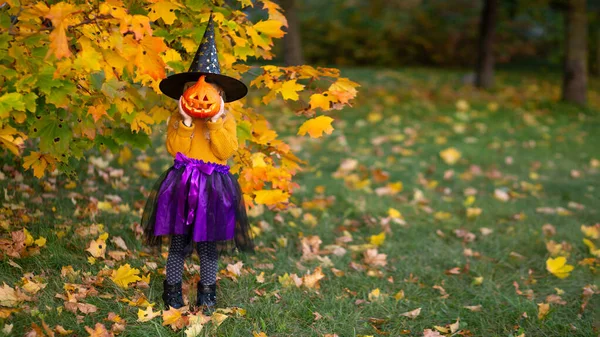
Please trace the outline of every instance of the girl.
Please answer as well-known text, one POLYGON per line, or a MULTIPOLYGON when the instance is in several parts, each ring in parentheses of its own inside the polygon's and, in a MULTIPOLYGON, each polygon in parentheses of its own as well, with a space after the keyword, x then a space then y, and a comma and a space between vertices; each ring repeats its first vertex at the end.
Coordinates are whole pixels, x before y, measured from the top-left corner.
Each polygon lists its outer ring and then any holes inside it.
POLYGON ((163 235, 171 237, 162 298, 167 309, 184 307, 182 292, 182 276, 185 259, 195 248, 200 258, 200 271, 201 277, 198 287, 196 306, 206 312, 212 312, 216 304, 216 279, 218 268, 218 253, 231 252, 235 249, 250 251, 254 248, 240 186, 226 164, 238 148, 235 117, 225 111, 224 104, 243 97, 247 92, 246 86, 236 79, 221 75, 214 40, 214 28, 211 14, 205 35, 188 72, 169 76, 160 83, 160 89, 169 96, 179 100, 178 112, 173 114, 168 122, 166 147, 168 151, 174 158, 174 164, 157 181, 146 204, 142 218, 142 222, 148 243, 156 245, 161 243, 163 235), (193 118, 182 108, 181 94, 200 77, 219 92, 220 108, 217 114, 209 118, 193 118))

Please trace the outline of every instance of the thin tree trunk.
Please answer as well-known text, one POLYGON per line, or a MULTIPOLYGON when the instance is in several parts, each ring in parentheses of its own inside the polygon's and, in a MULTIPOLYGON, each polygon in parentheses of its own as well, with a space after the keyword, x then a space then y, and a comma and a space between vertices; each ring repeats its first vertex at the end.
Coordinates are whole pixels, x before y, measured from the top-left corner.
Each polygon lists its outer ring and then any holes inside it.
POLYGON ((489 88, 493 86, 494 80, 494 65, 493 48, 495 36, 498 2, 497 0, 485 0, 485 3, 481 13, 480 22, 480 33, 479 40, 478 57, 476 73, 476 86, 482 88, 489 88))
POLYGON ((596 28, 596 56, 595 54, 596 59, 595 74, 597 77, 600 77, 600 26, 597 30, 596 28))
POLYGON ((565 38, 566 39, 565 50, 563 81, 562 96, 563 100, 582 105, 586 105, 587 77, 587 25, 586 0, 569 0, 569 6, 565 14, 565 21, 566 25, 565 38))
POLYGON ((283 38, 284 46, 284 61, 286 65, 300 65, 304 64, 304 60, 302 51, 300 29, 298 19, 296 13, 295 0, 281 0, 280 2, 286 18, 288 22, 287 33, 283 38))

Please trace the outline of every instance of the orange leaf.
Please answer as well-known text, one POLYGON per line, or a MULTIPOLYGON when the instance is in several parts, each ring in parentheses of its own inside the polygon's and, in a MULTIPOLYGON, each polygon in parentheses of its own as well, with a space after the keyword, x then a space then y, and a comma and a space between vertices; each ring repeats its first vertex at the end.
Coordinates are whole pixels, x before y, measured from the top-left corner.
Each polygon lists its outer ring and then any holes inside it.
POLYGON ((104 325, 100 323, 96 323, 94 329, 88 328, 90 327, 85 326, 85 330, 89 333, 89 337, 111 337, 111 334, 109 333, 104 325))

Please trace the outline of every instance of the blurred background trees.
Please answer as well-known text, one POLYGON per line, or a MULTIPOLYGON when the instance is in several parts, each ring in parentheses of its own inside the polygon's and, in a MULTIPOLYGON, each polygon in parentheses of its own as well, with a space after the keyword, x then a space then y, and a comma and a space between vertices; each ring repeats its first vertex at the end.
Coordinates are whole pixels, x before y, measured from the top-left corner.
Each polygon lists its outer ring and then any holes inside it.
POLYGON ((429 66, 470 68, 475 72, 470 81, 480 87, 490 89, 493 85, 493 73, 495 65, 564 72, 563 99, 585 105, 585 89, 587 72, 600 76, 600 1, 594 0, 334 0, 327 1, 313 0, 278 0, 287 13, 289 23, 287 39, 279 47, 285 49, 285 63, 292 64, 303 59, 310 64, 324 65, 388 67, 429 66))

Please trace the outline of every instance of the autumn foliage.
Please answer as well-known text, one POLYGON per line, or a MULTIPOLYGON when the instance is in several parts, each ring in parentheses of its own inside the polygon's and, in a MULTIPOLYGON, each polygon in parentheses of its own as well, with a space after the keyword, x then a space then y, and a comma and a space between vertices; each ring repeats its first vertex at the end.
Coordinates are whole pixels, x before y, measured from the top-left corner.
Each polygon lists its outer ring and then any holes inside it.
MULTIPOLYGON (((213 3, 201 1, 165 1, 157 0, 130 2, 115 0, 100 2, 58 1, 52 2, 11 0, 0 11, 0 145, 15 156, 23 156, 23 168, 32 170, 37 178, 55 170, 67 173, 73 172, 74 165, 93 149, 115 152, 148 147, 153 126, 162 125, 176 108, 175 101, 161 94, 157 84, 169 74, 186 71, 203 34, 210 11, 214 12, 217 45, 222 73, 237 78, 252 78, 250 90, 264 89, 263 105, 278 99, 301 102, 295 113, 311 118, 300 129, 300 133, 316 137, 332 131, 331 118, 316 115, 332 109, 341 109, 355 97, 357 84, 341 76, 338 70, 306 66, 290 67, 264 66, 258 67, 245 64, 250 58, 272 60, 273 39, 282 38, 287 22, 279 6, 272 1, 239 1, 233 7, 218 0, 213 3), (243 10, 249 6, 264 9, 265 19, 252 23, 243 10), (317 87, 314 83, 324 83, 323 79, 330 81, 323 87, 317 87)), ((242 145, 234 160, 233 172, 240 173, 242 187, 250 202, 284 205, 293 187, 291 178, 300 168, 299 161, 260 112, 249 108, 242 101, 228 104, 227 108, 238 120, 238 136, 242 145)))

